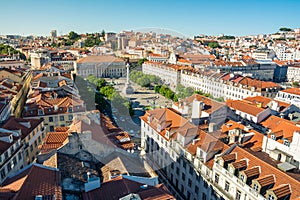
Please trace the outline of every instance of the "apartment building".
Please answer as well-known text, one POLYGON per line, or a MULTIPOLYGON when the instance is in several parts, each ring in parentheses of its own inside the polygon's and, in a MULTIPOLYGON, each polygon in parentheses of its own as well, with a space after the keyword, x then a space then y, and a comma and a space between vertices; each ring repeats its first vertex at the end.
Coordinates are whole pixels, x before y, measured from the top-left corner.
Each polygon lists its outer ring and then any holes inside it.
POLYGON ((49 132, 49 131, 53 132, 55 127, 60 126, 69 126, 72 122, 74 115, 85 112, 85 105, 83 101, 77 96, 69 93, 62 89, 61 90, 43 91, 37 91, 30 96, 25 105, 24 117, 27 118, 36 118, 34 119, 44 118, 44 123, 46 127, 46 131, 49 132))
POLYGON ((298 188, 300 187, 300 182, 277 168, 268 163, 262 159, 241 148, 236 144, 222 154, 216 156, 214 164, 212 169, 213 171, 212 179, 213 183, 213 189, 220 192, 223 199, 250 200, 254 199, 258 200, 262 200, 269 199, 267 200, 280 199, 297 199, 300 195, 298 188))
POLYGON ((0 69, 0 76, 1 84, 0 89, 2 92, 2 94, 7 94, 11 96, 11 102, 12 112, 16 117, 20 117, 22 113, 23 108, 27 93, 28 93, 31 80, 32 76, 32 72, 27 69, 0 69))
POLYGON ((46 132, 43 121, 42 119, 27 119, 11 117, 0 127, 7 130, 10 130, 19 134, 21 140, 22 146, 22 150, 24 163, 23 166, 25 166, 35 161, 37 155, 38 155, 39 151, 38 146, 41 145, 43 140, 46 135, 46 132))
POLYGON ((0 61, 0 68, 24 68, 25 66, 25 61, 19 60, 6 60, 4 61, 0 61))
POLYGON ((279 161, 288 165, 291 169, 296 168, 300 169, 300 157, 298 152, 300 151, 300 129, 299 124, 296 124, 288 120, 275 116, 271 116, 260 124, 268 129, 268 133, 264 136, 262 146, 263 150, 267 153, 275 160, 279 161))
POLYGON ((125 61, 121 59, 114 56, 108 55, 99 55, 95 56, 90 56, 84 57, 76 61, 75 68, 75 73, 85 78, 89 75, 92 74, 99 78, 104 77, 124 77, 126 74, 126 70, 125 61))
POLYGON ((196 124, 197 125, 201 124, 205 124, 208 128, 209 123, 214 123, 215 125, 219 125, 223 124, 227 116, 227 108, 226 104, 219 102, 213 100, 209 98, 202 95, 196 94, 195 94, 191 96, 173 103, 172 108, 181 113, 182 116, 188 119, 191 119, 192 123, 196 124))
POLYGON ((17 172, 19 170, 23 167, 24 167, 24 163, 22 149, 22 144, 20 136, 21 136, 20 133, 0 128, 0 183, 2 183, 7 177, 13 173, 17 172))
POLYGON ((251 96, 258 96, 275 97, 280 88, 278 84, 272 82, 262 81, 248 77, 237 75, 221 72, 209 70, 195 70, 197 71, 182 70, 181 75, 181 84, 186 87, 191 87, 196 90, 211 94, 215 98, 223 97, 225 100, 230 99, 242 99, 251 96))
POLYGON ((2 97, 0 97, 0 123, 2 123, 6 120, 8 119, 12 112, 11 101, 11 97, 10 95, 8 96, 2 94, 2 97))
POLYGON ((275 98, 276 99, 280 101, 282 101, 296 105, 298 107, 300 107, 300 88, 290 88, 283 90, 279 91, 275 98))
POLYGON ((177 86, 180 82, 181 77, 181 70, 186 69, 189 67, 172 64, 168 64, 156 62, 148 61, 146 62, 144 62, 142 66, 142 72, 145 74, 149 74, 154 75, 160 77, 163 82, 171 88, 175 90, 177 86))
POLYGON ((165 108, 147 111, 145 115, 141 117, 141 146, 145 152, 142 154, 144 158, 156 171, 167 186, 177 199, 226 199, 248 200, 259 199, 263 200, 268 199, 296 199, 300 197, 300 193, 298 189, 300 185, 298 177, 293 172, 287 173, 283 169, 291 170, 285 165, 276 165, 272 159, 262 152, 263 140, 264 135, 256 131, 251 127, 233 121, 229 121, 224 124, 219 132, 207 133, 199 129, 181 116, 172 109, 165 108))
POLYGON ((225 145, 205 132, 198 130, 198 127, 192 124, 173 110, 168 108, 147 111, 145 115, 141 117, 141 146, 145 152, 144 158, 158 173, 161 178, 167 181, 166 185, 173 193, 177 199, 219 199, 211 187, 209 181, 212 172, 211 170, 214 155, 221 152, 225 149, 225 145))
POLYGON ((13 117, 9 117, 10 112, 8 112, 10 109, 10 101, 8 104, 4 104, 1 110, 1 114, 0 141, 0 174, 1 172, 0 182, 6 179, 11 174, 16 172, 28 164, 33 163, 38 153, 38 145, 40 145, 42 141, 45 136, 45 132, 42 119, 24 119, 13 117))
POLYGON ((241 100, 229 100, 226 102, 229 109, 231 109, 237 115, 242 119, 244 119, 250 121, 254 123, 259 123, 265 119, 270 115, 271 115, 271 109, 269 108, 262 108, 258 105, 253 105, 241 100))
POLYGON ((292 83, 295 82, 300 82, 300 65, 290 65, 289 67, 288 65, 287 72, 287 78, 288 82, 292 83))

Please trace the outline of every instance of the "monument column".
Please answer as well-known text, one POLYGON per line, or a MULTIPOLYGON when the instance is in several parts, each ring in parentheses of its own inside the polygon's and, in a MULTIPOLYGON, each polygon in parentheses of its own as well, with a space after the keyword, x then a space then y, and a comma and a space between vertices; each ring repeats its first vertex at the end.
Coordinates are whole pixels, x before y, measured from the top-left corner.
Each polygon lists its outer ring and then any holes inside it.
POLYGON ((134 93, 134 89, 132 87, 130 83, 130 77, 129 79, 130 72, 129 68, 130 66, 128 62, 126 65, 127 74, 126 75, 126 81, 125 86, 123 90, 123 93, 126 94, 132 94, 134 93))

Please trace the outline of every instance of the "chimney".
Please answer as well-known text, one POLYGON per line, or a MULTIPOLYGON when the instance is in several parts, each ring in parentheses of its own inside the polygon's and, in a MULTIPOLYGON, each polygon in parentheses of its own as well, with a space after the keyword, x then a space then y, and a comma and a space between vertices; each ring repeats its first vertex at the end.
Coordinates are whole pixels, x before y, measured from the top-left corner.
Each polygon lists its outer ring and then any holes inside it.
POLYGON ((193 145, 195 145, 198 140, 199 142, 200 138, 196 138, 198 139, 193 139, 192 144, 193 145))
POLYGON ((213 132, 217 130, 217 125, 215 123, 211 122, 210 124, 209 122, 209 128, 208 132, 213 132))
POLYGON ((93 177, 92 177, 90 172, 87 172, 87 181, 84 185, 85 192, 88 192, 92 190, 100 188, 100 178, 95 176, 93 177))

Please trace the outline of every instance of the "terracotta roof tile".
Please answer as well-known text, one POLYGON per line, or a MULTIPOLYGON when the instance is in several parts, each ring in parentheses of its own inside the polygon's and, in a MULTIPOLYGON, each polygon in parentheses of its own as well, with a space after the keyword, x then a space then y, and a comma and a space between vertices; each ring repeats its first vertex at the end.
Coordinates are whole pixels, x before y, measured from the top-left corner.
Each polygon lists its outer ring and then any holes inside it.
POLYGON ((62 192, 60 184, 61 184, 60 179, 60 173, 57 169, 53 168, 46 167, 42 165, 36 164, 32 165, 28 166, 28 168, 24 168, 22 171, 7 179, 3 182, 0 188, 0 191, 5 190, 9 190, 14 193, 14 199, 19 199, 30 200, 34 199, 36 195, 43 195, 44 197, 48 197, 48 199, 54 199, 55 194, 55 199, 60 200, 62 199, 62 192))
POLYGON ((145 188, 144 190, 140 188, 143 184, 133 181, 127 179, 120 176, 117 177, 109 181, 105 182, 101 184, 101 188, 93 190, 92 191, 83 193, 83 199, 86 200, 99 200, 97 199, 106 200, 119 200, 120 198, 132 193, 138 194, 143 198, 141 199, 153 200, 157 199, 162 200, 175 199, 169 192, 166 188, 161 185, 153 186, 148 186, 146 190, 145 188))
POLYGON ((281 185, 280 185, 272 189, 271 192, 272 190, 278 199, 279 199, 286 196, 291 194, 292 192, 289 184, 283 184, 281 185))

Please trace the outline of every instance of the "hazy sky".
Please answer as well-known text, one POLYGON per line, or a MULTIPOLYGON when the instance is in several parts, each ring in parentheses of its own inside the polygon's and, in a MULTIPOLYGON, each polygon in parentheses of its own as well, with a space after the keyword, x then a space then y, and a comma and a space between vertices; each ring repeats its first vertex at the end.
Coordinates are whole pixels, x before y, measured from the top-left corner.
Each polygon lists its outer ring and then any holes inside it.
POLYGON ((107 1, 97 0, 2 0, 0 8, 1 19, 0 22, 0 35, 5 34, 36 35, 49 35, 50 30, 56 29, 59 34, 65 34, 72 30, 79 33, 94 32, 99 32, 103 29, 106 31, 118 32, 122 30, 135 30, 147 27, 154 27, 173 30, 181 33, 187 36, 191 36, 199 34, 224 34, 243 35, 263 33, 272 33, 277 31, 281 27, 287 27, 296 28, 300 27, 300 0, 234 0, 188 0, 184 1, 174 0, 109 0, 107 1))

